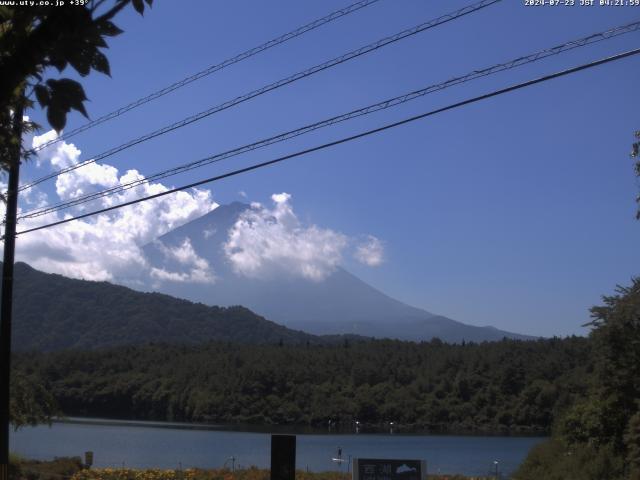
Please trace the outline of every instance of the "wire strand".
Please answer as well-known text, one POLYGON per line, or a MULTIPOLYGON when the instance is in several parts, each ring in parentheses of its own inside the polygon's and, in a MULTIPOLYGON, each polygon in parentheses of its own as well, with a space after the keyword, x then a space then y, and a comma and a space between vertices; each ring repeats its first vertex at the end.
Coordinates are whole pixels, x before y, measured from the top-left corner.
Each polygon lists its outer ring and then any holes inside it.
POLYGON ((282 162, 294 158, 349 142, 441 113, 484 100, 567 75, 639 54, 640 48, 638 48, 585 64, 497 90, 421 114, 337 140, 303 150, 267 161, 208 178, 162 192, 83 214, 47 224, 17 232, 16 236, 52 227, 114 210, 174 193, 235 176, 282 162))
POLYGON ((196 122, 217 113, 264 94, 320 72, 351 60, 416 34, 457 19, 485 8, 503 0, 481 0, 450 13, 377 41, 282 79, 225 102, 139 137, 101 153, 85 161, 44 176, 20 187, 19 192, 63 174, 96 162, 139 144, 196 122))
POLYGON ((158 172, 147 177, 138 179, 93 193, 87 194, 69 201, 62 202, 49 206, 36 208, 20 214, 19 219, 35 218, 50 213, 66 209, 129 190, 151 181, 165 178, 176 175, 277 143, 323 128, 358 117, 363 116, 408 102, 437 91, 500 72, 528 64, 555 55, 592 44, 624 34, 640 30, 640 20, 632 23, 614 28, 543 50, 483 69, 473 71, 465 75, 452 78, 446 81, 395 97, 352 111, 317 122, 211 156, 158 172))
POLYGON ((68 139, 107 121, 122 115, 127 112, 161 97, 198 80, 274 47, 354 12, 378 2, 380 0, 361 0, 346 7, 333 12, 296 29, 243 52, 220 63, 212 65, 183 79, 143 97, 68 132, 31 150, 33 152, 39 151, 57 142, 68 139))

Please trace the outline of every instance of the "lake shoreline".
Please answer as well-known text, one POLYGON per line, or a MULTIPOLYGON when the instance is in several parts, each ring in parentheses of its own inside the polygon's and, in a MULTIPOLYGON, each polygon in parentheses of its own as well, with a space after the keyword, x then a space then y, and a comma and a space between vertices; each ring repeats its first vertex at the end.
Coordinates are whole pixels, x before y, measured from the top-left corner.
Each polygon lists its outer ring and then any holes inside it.
POLYGON ((444 436, 495 437, 545 437, 550 435, 548 431, 532 429, 528 430, 516 429, 511 430, 489 429, 440 428, 432 429, 412 425, 360 424, 357 428, 353 425, 335 425, 323 428, 317 426, 290 424, 256 424, 248 423, 226 424, 213 424, 148 420, 72 416, 68 417, 53 417, 52 423, 106 426, 116 426, 190 430, 243 432, 254 433, 333 435, 370 434, 421 435, 444 436))
MULTIPOLYGON (((94 468, 168 469, 187 468, 219 468, 234 458, 236 468, 253 466, 263 469, 269 467, 271 436, 274 431, 258 433, 224 429, 187 429, 156 422, 138 422, 134 425, 123 425, 104 420, 83 418, 45 426, 25 427, 11 433, 11 450, 22 457, 42 461, 51 460, 57 457, 83 456, 86 451, 94 452, 94 468)), ((302 434, 289 429, 290 433, 296 433, 296 463, 298 468, 315 472, 341 469, 332 459, 340 448, 344 458, 413 458, 426 460, 429 473, 457 473, 469 476, 485 476, 493 467, 495 461, 499 461, 501 471, 507 474, 515 471, 532 448, 546 439, 545 437, 517 437, 434 435, 377 433, 367 434, 323 432, 319 434, 302 434)))

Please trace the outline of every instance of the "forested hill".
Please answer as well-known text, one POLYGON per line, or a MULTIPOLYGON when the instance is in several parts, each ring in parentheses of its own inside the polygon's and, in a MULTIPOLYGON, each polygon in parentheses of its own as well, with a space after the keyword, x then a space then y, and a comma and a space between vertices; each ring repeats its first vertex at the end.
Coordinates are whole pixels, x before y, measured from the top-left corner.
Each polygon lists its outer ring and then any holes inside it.
POLYGON ((56 397, 64 414, 131 419, 256 423, 263 424, 306 424, 327 426, 329 420, 351 426, 356 419, 364 425, 385 425, 393 421, 399 426, 445 431, 527 432, 548 431, 554 419, 586 391, 586 376, 592 365, 590 341, 584 338, 573 338, 526 341, 507 340, 480 344, 450 345, 436 340, 421 344, 396 341, 344 342, 340 345, 244 345, 214 344, 186 347, 163 345, 153 345, 86 352, 58 352, 37 355, 23 354, 15 358, 16 373, 37 378, 56 397))
POLYGON ((16 263, 15 270, 13 341, 14 349, 45 351, 74 348, 90 349, 120 345, 132 345, 159 342, 182 344, 195 344, 210 341, 225 341, 237 343, 318 343, 328 341, 303 332, 289 329, 267 320, 240 306, 225 308, 207 306, 156 293, 144 293, 108 283, 69 279, 60 275, 43 273, 23 263, 16 263))

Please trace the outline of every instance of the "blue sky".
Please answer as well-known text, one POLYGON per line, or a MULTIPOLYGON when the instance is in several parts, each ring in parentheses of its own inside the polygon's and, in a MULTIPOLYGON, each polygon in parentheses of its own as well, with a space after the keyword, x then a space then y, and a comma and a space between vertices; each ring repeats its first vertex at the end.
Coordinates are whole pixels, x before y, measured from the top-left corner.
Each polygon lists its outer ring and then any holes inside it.
MULTIPOLYGON (((274 192, 288 192, 299 219, 355 237, 371 234, 384 241, 385 262, 375 269, 347 260, 347 268, 385 293, 411 304, 473 325, 492 325, 505 330, 548 336, 586 333, 580 325, 589 320, 588 308, 639 273, 640 223, 634 220, 637 187, 629 155, 633 131, 640 129, 637 90, 640 79, 640 58, 632 58, 463 108, 283 164, 211 185, 212 199, 221 204, 243 199, 238 192, 246 192, 249 201, 267 202, 274 192)), ((518 0, 506 0, 490 8, 420 34, 251 101, 113 157, 106 162, 122 171, 136 167, 143 175, 224 150, 481 68, 639 19, 640 7, 528 7, 518 0)), ((126 33, 110 41, 111 79, 94 73, 82 81, 90 101, 86 107, 93 118, 343 6, 349 1, 158 2, 143 18, 128 10, 116 22, 126 33)), ((122 142, 383 37, 468 4, 458 0, 382 0, 376 4, 198 82, 70 140, 85 154, 96 154, 122 142)), ((402 106, 164 181, 168 185, 179 185, 397 120, 540 75, 640 46, 638 32, 444 91, 402 106)), ((23 179, 35 178, 49 170, 32 162, 23 171, 23 179)), ((71 114, 68 129, 83 124, 81 116, 71 114)), ((44 124, 39 111, 29 114, 44 124)))

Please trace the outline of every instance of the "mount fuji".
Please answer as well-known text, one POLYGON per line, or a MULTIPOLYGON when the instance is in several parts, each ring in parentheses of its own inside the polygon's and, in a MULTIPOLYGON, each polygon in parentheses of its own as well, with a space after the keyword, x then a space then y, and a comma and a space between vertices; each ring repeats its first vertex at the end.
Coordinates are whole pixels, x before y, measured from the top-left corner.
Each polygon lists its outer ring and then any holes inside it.
MULTIPOLYGON (((429 340, 436 337, 447 342, 492 341, 504 338, 529 339, 534 337, 507 332, 488 326, 473 326, 405 304, 383 293, 337 265, 321 279, 309 279, 287 273, 286 266, 267 275, 257 276, 241 274, 230 259, 229 239, 231 231, 243 217, 251 213, 255 206, 235 202, 218 207, 207 214, 169 232, 143 247, 144 254, 156 276, 145 288, 207 305, 229 306, 242 305, 272 321, 290 328, 318 335, 333 334, 353 334, 371 337, 418 341, 429 340), (190 270, 185 266, 189 261, 192 265, 190 270)), ((270 218, 269 222, 278 222, 278 218, 270 218)))

